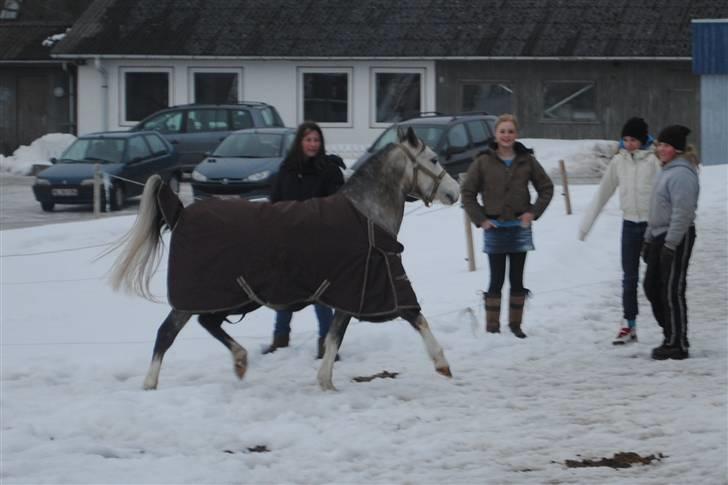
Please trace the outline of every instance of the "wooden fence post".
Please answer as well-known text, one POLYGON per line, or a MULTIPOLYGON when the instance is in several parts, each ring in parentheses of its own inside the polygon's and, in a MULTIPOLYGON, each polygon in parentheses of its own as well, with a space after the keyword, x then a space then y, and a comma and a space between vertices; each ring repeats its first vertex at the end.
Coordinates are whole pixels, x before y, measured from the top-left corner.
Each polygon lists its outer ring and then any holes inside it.
POLYGON ((571 215, 572 213, 568 183, 568 179, 564 160, 559 160, 559 163, 562 180, 563 191, 562 195, 565 197, 566 213, 567 215, 571 215))
POLYGON ((100 217, 101 209, 101 181, 100 164, 96 163, 94 166, 93 191, 93 207, 94 217, 100 217))

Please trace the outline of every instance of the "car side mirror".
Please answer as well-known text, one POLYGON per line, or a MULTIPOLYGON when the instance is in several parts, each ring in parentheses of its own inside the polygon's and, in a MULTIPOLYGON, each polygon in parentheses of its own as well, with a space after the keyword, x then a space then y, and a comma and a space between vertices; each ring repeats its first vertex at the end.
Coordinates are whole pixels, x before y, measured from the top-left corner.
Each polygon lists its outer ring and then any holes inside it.
POLYGON ((58 161, 59 160, 55 157, 51 157, 49 161, 53 164, 56 164, 58 161))

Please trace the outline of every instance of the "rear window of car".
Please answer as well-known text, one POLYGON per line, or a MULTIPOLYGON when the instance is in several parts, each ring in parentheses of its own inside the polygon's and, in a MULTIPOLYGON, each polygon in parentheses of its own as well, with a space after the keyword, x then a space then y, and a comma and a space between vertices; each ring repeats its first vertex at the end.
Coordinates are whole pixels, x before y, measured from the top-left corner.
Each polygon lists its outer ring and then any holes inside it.
POLYGON ((480 146, 485 145, 490 136, 488 129, 484 121, 478 120, 470 121, 466 123, 469 132, 473 143, 476 146, 480 146))
POLYGON ((264 123, 264 126, 269 127, 282 126, 279 118, 271 107, 267 107, 260 110, 260 113, 264 123))

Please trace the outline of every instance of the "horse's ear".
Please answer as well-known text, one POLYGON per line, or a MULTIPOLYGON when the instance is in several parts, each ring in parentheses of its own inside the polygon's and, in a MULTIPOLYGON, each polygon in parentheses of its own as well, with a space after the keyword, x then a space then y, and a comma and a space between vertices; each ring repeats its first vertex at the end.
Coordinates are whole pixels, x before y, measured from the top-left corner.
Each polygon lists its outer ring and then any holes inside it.
POLYGON ((406 137, 407 141, 411 146, 416 147, 419 145, 419 141, 417 136, 415 132, 411 126, 407 128, 406 137))
POLYGON ((405 141, 407 135, 403 127, 398 125, 397 130, 397 138, 400 143, 404 141, 405 141))

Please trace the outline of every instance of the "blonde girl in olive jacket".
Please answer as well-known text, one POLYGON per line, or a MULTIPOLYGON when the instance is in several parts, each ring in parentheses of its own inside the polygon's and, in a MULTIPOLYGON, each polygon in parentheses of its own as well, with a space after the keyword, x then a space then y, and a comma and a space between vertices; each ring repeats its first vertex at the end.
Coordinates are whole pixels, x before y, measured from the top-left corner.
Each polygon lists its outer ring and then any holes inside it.
POLYGON ((469 167, 461 189, 463 206, 473 224, 484 229, 484 252, 488 254, 490 269, 490 286, 484 296, 486 312, 486 331, 490 333, 500 333, 501 290, 505 279, 506 259, 509 263, 510 296, 509 303, 509 329, 519 338, 527 337, 521 327, 524 302, 529 290, 523 287, 523 273, 527 251, 533 250, 531 223, 540 217, 548 205, 553 195, 553 184, 530 150, 517 141, 517 121, 512 115, 504 114, 499 117, 495 126, 495 140, 484 153, 480 154, 469 167), (538 195, 535 201, 531 201, 529 184, 533 185, 538 195), (477 202, 480 194, 482 204, 477 202))
POLYGON ((623 345, 637 341, 636 320, 638 313, 637 293, 639 280, 640 254, 647 222, 653 182, 660 166, 645 121, 640 118, 630 118, 623 127, 621 147, 611 160, 604 175, 601 180, 599 188, 589 208, 583 217, 579 230, 579 239, 584 241, 598 216, 615 191, 619 187, 620 206, 623 216, 621 242, 621 261, 623 272, 623 291, 622 295, 623 319, 617 337, 611 342, 615 345, 623 345))

